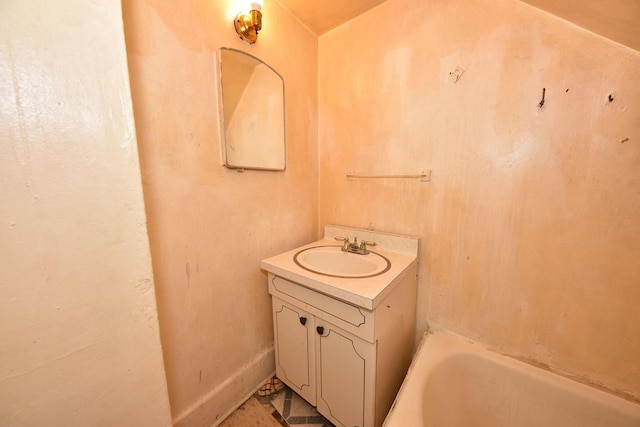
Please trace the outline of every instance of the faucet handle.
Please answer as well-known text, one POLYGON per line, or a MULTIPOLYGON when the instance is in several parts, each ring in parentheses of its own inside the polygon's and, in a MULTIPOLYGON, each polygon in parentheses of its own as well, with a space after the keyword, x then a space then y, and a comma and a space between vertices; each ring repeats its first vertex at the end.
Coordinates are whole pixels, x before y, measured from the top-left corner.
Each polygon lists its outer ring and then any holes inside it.
POLYGON ((341 249, 343 252, 347 252, 352 244, 349 240, 350 239, 341 236, 337 236, 333 238, 338 241, 344 242, 341 249))
POLYGON ((360 253, 364 254, 368 254, 370 252, 367 250, 367 246, 376 246, 376 243, 372 241, 370 241, 362 240, 360 244, 359 249, 360 253))
POLYGON ((367 254, 370 252, 367 250, 367 246, 375 246, 377 242, 373 242, 369 240, 362 240, 360 243, 360 252, 362 252, 363 254, 367 254))

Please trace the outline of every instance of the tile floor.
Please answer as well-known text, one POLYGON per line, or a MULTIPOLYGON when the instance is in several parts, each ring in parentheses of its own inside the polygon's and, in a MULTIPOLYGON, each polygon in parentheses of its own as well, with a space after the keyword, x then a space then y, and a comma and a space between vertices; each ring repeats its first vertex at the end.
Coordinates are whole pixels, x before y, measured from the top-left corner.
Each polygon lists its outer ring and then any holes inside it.
POLYGON ((222 423, 219 427, 254 427, 258 426, 269 427, 336 427, 321 415, 312 406, 286 386, 275 377, 265 384, 246 402, 222 423))
POLYGON ((219 425, 219 427, 282 427, 282 425, 277 419, 273 417, 271 413, 266 410, 256 397, 252 397, 241 406, 219 425))
POLYGON ((273 420, 276 421, 278 426, 291 427, 335 427, 315 410, 316 409, 295 393, 275 376, 264 384, 255 394, 253 398, 260 402, 266 413, 271 414, 273 420))
POLYGON ((286 386, 271 400, 271 404, 281 416, 285 422, 283 425, 291 427, 335 427, 321 415, 312 406, 286 386))

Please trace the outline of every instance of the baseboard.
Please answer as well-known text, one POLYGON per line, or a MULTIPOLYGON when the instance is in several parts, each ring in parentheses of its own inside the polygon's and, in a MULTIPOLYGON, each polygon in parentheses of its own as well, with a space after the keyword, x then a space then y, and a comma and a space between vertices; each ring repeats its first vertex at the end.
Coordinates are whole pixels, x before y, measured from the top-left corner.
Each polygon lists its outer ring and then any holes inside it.
POLYGON ((232 374, 228 379, 205 395, 200 400, 177 416, 173 421, 174 427, 216 427, 240 406, 271 377, 275 374, 275 367, 274 348, 270 347, 258 354, 255 358, 232 374))

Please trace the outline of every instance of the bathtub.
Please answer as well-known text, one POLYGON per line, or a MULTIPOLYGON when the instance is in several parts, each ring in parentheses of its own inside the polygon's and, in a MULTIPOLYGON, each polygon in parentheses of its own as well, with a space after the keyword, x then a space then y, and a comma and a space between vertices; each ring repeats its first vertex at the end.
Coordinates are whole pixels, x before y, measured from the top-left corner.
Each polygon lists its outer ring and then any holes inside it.
POLYGON ((458 337, 442 333, 435 333, 424 337, 396 399, 384 423, 383 427, 560 427, 640 427, 640 405, 613 395, 485 349, 480 344, 472 344, 458 337))

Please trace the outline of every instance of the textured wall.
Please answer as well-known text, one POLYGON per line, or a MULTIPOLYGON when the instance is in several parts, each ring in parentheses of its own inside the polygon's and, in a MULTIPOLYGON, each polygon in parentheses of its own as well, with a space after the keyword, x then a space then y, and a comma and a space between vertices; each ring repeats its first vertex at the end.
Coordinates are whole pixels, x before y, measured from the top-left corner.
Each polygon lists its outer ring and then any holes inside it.
POLYGON ((158 301, 159 316, 173 419, 181 426, 209 425, 239 402, 274 370, 272 323, 266 277, 258 268, 261 259, 316 239, 317 203, 317 38, 277 4, 267 0, 264 5, 263 29, 256 44, 251 46, 241 41, 233 30, 231 2, 199 0, 182 4, 157 0, 125 0, 123 6, 135 120, 141 155, 142 175, 158 301), (214 52, 222 46, 240 49, 262 59, 281 74, 285 82, 287 170, 283 172, 236 172, 222 167, 219 152, 217 89, 214 74, 214 52))
POLYGON ((640 307, 640 84, 640 54, 569 24, 525 4, 511 0, 429 1, 392 0, 320 38, 319 75, 320 223, 333 223, 417 235, 421 238, 418 326, 423 331, 430 322, 491 345, 498 350, 640 397, 640 307), (434 169, 430 183, 388 180, 347 182, 344 173, 414 173, 426 168, 434 169), (456 84, 448 78, 457 65, 466 71, 456 84), (546 91, 545 104, 539 108, 543 87, 546 91))
POLYGON ((171 420, 162 357, 131 102, 120 3, 112 1, 39 1, 5 0, 0 7, 0 260, 0 426, 171 426, 171 420))
POLYGON ((633 49, 637 51, 640 50, 640 2, 633 0, 611 0, 607 1, 595 0, 564 0, 560 1, 550 0, 521 0, 573 23, 633 49))

